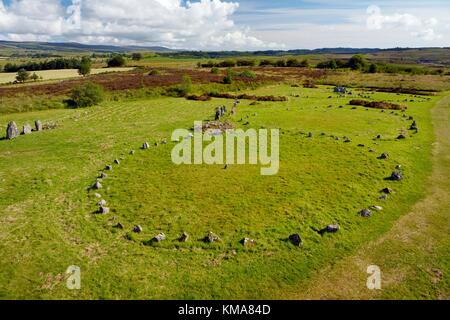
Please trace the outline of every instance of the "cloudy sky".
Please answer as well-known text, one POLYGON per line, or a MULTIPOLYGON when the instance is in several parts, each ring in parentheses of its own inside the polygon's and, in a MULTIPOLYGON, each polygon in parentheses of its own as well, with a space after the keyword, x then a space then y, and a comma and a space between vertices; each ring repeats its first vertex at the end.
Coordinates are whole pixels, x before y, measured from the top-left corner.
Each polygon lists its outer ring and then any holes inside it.
POLYGON ((92 44, 109 44, 160 45, 175 48, 213 50, 242 50, 344 47, 426 47, 431 46, 450 47, 450 0, 429 0, 425 1, 409 0, 348 1, 322 0, 191 0, 0 0, 0 40, 32 41, 73 41, 92 44))

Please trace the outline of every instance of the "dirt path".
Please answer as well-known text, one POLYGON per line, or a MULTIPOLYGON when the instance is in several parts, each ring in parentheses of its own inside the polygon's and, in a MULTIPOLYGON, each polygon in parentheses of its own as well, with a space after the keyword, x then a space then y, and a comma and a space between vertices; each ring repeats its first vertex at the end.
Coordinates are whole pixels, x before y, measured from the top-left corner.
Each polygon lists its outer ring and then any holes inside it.
POLYGON ((288 299, 450 299, 450 123, 449 118, 450 96, 447 96, 438 102, 432 111, 432 116, 436 138, 433 150, 433 172, 428 183, 428 195, 422 200, 415 204, 411 212, 399 219, 390 231, 375 241, 369 243, 359 250, 356 254, 345 259, 336 264, 318 272, 310 281, 307 287, 303 287, 296 292, 285 292, 283 298, 288 299), (369 290, 366 285, 368 276, 366 268, 370 265, 376 265, 380 267, 382 274, 382 290, 369 290))

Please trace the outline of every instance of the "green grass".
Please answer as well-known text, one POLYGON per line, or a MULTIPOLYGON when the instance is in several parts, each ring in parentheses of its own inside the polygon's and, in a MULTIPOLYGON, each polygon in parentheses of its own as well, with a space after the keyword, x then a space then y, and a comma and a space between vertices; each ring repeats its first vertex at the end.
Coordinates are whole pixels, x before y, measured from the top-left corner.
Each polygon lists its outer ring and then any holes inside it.
POLYGON ((175 98, 160 98, 122 102, 109 102, 97 107, 81 110, 62 109, 0 116, 1 131, 12 119, 20 125, 38 119, 60 123, 59 129, 19 137, 13 141, 0 141, 0 244, 0 294, 0 298, 153 299, 163 298, 188 299, 266 298, 309 279, 317 270, 353 253, 360 245, 381 235, 424 194, 423 182, 431 171, 430 153, 433 137, 429 110, 439 97, 434 97, 429 101, 411 96, 379 93, 372 95, 373 99, 394 101, 409 100, 407 113, 417 119, 421 132, 399 142, 394 138, 411 123, 398 115, 362 108, 353 109, 346 104, 350 99, 337 98, 328 86, 317 89, 292 88, 287 85, 273 85, 249 91, 256 94, 291 95, 288 102, 263 102, 251 107, 249 101, 243 101, 236 116, 230 119, 240 128, 246 120, 254 128, 281 128, 280 172, 276 176, 262 177, 257 166, 231 166, 227 171, 221 166, 174 166, 169 158, 173 143, 139 151, 144 140, 153 143, 169 137, 175 128, 190 128, 195 120, 211 119, 215 107, 221 104, 231 105, 232 101, 214 99, 208 102, 196 102, 175 98), (102 194, 113 212, 106 216, 93 215, 96 199, 86 188, 94 183, 99 171, 118 157, 121 161, 103 182, 102 194), (82 271, 82 291, 69 291, 58 277, 70 265, 79 265, 82 271), (320 236, 311 228, 321 228, 332 223, 339 223, 343 229, 337 234, 320 236), (378 204, 385 209, 368 220, 357 216, 360 209, 378 204), (384 181, 398 163, 404 167, 405 179, 398 183, 384 181), (200 241, 211 229, 223 239, 219 244, 207 245, 200 241), (300 232, 305 243, 300 250, 285 240, 293 232, 300 232), (386 202, 378 202, 378 191, 387 186, 394 188, 396 193, 386 202), (146 246, 142 243, 162 231, 168 239, 159 245, 146 246), (238 242, 247 235, 257 240, 257 247, 247 250, 238 242), (138 223, 145 231, 128 241, 123 238, 138 223), (192 237, 188 243, 180 244, 177 240, 183 230, 192 237), (382 161, 375 158, 383 152, 389 152, 391 159, 382 161), (125 230, 113 229, 118 221, 125 225, 125 230), (344 144, 342 136, 348 136, 353 143, 344 144), (383 140, 373 141, 376 134, 382 134, 383 140), (130 149, 136 149, 136 156, 128 155, 130 149), (313 139, 306 138, 307 132, 313 132, 313 139), (331 135, 342 137, 337 142, 331 135))

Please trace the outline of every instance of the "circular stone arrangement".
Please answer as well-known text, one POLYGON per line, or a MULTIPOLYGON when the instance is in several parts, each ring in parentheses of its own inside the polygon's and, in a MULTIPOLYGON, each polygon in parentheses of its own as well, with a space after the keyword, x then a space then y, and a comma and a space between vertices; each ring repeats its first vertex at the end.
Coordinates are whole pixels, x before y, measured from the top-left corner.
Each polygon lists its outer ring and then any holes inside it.
MULTIPOLYGON (((113 172, 113 165, 106 165, 93 185, 88 189, 95 191, 96 204, 98 209, 94 214, 101 214, 105 215, 110 213, 111 209, 107 207, 107 203, 99 192, 103 189, 102 181, 109 176, 104 171, 113 172)), ((382 207, 377 205, 373 205, 367 208, 362 209, 358 214, 364 218, 369 218, 373 215, 372 211, 383 211, 382 207)), ((287 240, 296 247, 302 247, 304 242, 300 235, 298 233, 287 236, 287 240)), ((341 227, 337 224, 331 224, 317 231, 321 235, 328 233, 332 234, 338 232, 341 227)), ((221 241, 220 237, 210 230, 202 240, 203 242, 211 244, 221 241)), ((144 246, 165 241, 168 237, 161 232, 149 240, 143 242, 144 246)), ((399 181, 403 180, 403 174, 400 170, 401 166, 397 165, 396 170, 392 172, 391 176, 384 180, 399 181)), ((257 241, 248 237, 244 237, 240 242, 244 247, 249 248, 256 246, 257 241)), ((393 190, 389 188, 384 188, 379 192, 383 194, 377 199, 382 200, 387 200, 389 194, 393 194, 393 190)), ((188 242, 189 236, 185 231, 176 239, 180 242, 188 242)), ((139 225, 135 225, 130 231, 137 234, 142 233, 144 229, 139 225)), ((150 142, 144 142, 141 146, 140 150, 145 151, 150 149, 150 142)), ((415 120, 408 129, 418 132, 417 123, 415 120)), ((113 228, 124 230, 125 226, 119 221, 113 228)), ((313 139, 315 135, 311 132, 305 133, 301 132, 308 139, 313 139)), ((342 137, 343 143, 349 144, 353 141, 348 137, 342 137)), ((389 154, 383 153, 377 159, 389 159, 389 154)), ((116 158, 113 162, 115 166, 120 166, 120 160, 116 158)), ((337 141, 341 141, 341 137, 330 135, 330 137, 337 141)), ((128 155, 132 156, 136 154, 136 150, 130 150, 128 155)), ((406 135, 402 134, 396 139, 405 139, 406 135)), ((167 145, 167 140, 163 139, 160 145, 167 145)), ((382 135, 377 135, 373 140, 380 140, 382 135)), ((323 137, 327 135, 322 132, 319 136, 323 137)), ((365 147, 365 144, 358 144, 359 147, 365 147)), ((370 149, 369 152, 374 154, 375 150, 370 149)), ((131 240, 128 234, 124 238, 131 240)), ((155 147, 159 147, 159 143, 155 143, 155 147)), ((414 120, 410 116, 408 120, 414 120)), ((408 116, 404 113, 404 118, 408 116)), ((229 168, 226 165, 225 169, 229 168)))

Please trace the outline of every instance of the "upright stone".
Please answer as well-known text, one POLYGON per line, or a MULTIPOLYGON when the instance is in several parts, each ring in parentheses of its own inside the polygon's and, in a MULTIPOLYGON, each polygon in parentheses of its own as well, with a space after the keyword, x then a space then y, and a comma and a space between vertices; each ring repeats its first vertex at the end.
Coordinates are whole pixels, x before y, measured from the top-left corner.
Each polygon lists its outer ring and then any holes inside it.
POLYGON ((6 139, 11 140, 19 136, 19 131, 15 122, 10 122, 7 127, 6 138, 6 139))
POLYGON ((43 130, 43 126, 41 121, 40 120, 36 120, 35 123, 35 130, 37 131, 41 131, 43 130))

